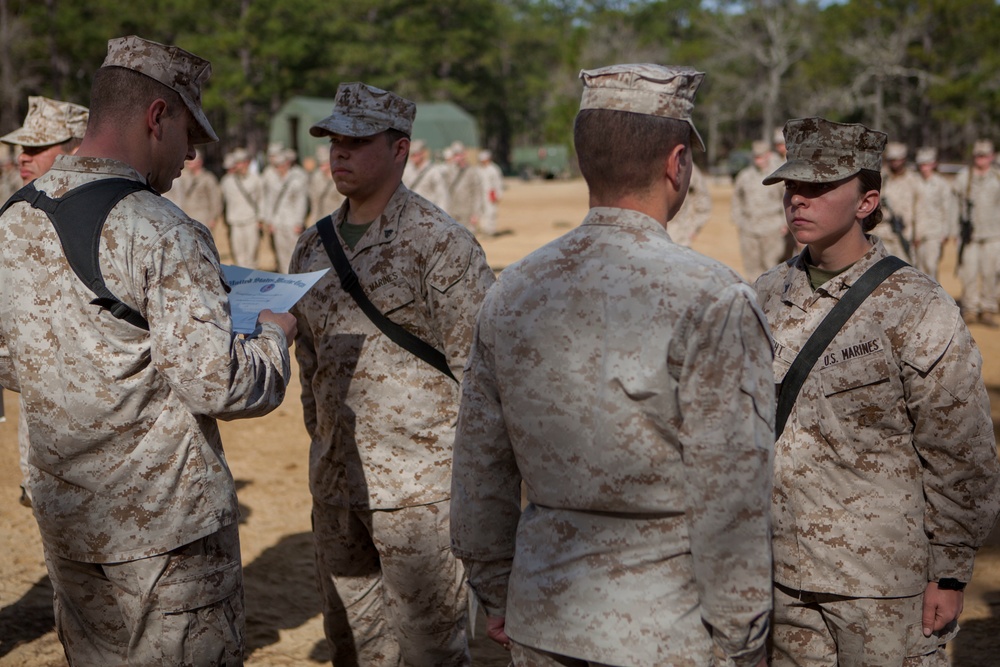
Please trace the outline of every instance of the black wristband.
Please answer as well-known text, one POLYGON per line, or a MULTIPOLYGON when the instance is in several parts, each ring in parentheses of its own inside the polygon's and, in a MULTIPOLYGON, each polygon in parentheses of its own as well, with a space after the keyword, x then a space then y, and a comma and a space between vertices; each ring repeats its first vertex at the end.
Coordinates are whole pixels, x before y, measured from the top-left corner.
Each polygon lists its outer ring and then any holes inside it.
POLYGON ((943 590, 963 591, 967 584, 954 578, 945 577, 947 578, 941 578, 937 583, 938 589, 943 590))

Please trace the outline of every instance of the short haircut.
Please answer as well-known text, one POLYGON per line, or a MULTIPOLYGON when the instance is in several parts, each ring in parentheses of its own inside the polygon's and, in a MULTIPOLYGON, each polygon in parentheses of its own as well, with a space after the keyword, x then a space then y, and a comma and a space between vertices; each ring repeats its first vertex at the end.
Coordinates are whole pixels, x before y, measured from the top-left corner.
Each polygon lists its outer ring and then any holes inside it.
MULTIPOLYGON (((858 184, 862 195, 872 190, 881 191, 882 183, 882 177, 880 171, 865 169, 861 169, 858 175, 858 184)), ((863 219, 862 224, 863 231, 867 233, 871 231, 883 221, 883 211, 880 203, 873 212, 863 219)))
POLYGON ((613 200, 628 194, 648 191, 662 166, 662 160, 678 145, 690 146, 690 125, 682 120, 642 114, 602 109, 588 109, 578 112, 574 126, 574 142, 581 172, 593 196, 602 200, 613 200))
MULTIPOLYGON (((384 131, 386 140, 389 146, 393 146, 399 139, 410 139, 410 135, 394 128, 390 128, 384 131)), ((404 163, 404 168, 407 163, 409 158, 409 153, 405 156, 404 163)))
POLYGON ((99 68, 94 76, 91 92, 89 128, 95 128, 107 123, 120 123, 140 110, 145 110, 157 99, 163 99, 167 104, 167 117, 173 117, 180 112, 187 112, 187 107, 177 92, 148 76, 123 67, 110 66, 99 68))
POLYGON ((63 154, 72 154, 82 143, 82 138, 73 137, 60 144, 63 154))

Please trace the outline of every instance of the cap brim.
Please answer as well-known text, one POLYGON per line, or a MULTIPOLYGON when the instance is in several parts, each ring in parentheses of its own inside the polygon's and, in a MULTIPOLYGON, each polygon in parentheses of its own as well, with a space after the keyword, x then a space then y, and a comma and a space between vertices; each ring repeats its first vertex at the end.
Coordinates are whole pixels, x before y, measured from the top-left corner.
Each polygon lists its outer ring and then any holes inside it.
POLYGON ((342 114, 334 114, 313 125, 310 129, 310 135, 314 137, 321 137, 335 134, 352 137, 363 137, 376 135, 390 128, 388 124, 383 124, 366 122, 342 114))
POLYGON ((700 134, 691 119, 686 119, 691 128, 692 133, 698 144, 702 152, 706 152, 706 146, 700 134))
POLYGON ((770 185, 787 180, 812 183, 827 183, 841 180, 859 173, 860 169, 848 167, 837 167, 826 164, 819 164, 804 160, 789 160, 762 181, 763 185, 770 185))
POLYGON ((67 141, 73 137, 69 134, 64 135, 47 135, 36 132, 29 131, 22 127, 1 137, 0 141, 8 144, 17 145, 24 147, 45 147, 60 144, 67 141))
POLYGON ((193 142, 199 144, 217 142, 219 139, 200 106, 195 105, 191 102, 183 95, 180 95, 182 99, 194 118, 195 121, 201 131, 193 137, 193 142))

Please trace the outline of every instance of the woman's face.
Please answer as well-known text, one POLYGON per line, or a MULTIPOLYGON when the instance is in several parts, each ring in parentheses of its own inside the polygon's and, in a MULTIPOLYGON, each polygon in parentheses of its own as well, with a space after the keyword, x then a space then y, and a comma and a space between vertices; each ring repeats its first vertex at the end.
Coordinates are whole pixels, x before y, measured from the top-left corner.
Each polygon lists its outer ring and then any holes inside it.
POLYGON ((787 227, 798 243, 823 248, 834 246, 838 241, 851 234, 864 234, 860 223, 878 206, 878 191, 861 194, 857 175, 829 183, 816 183, 785 180, 784 207, 787 227))

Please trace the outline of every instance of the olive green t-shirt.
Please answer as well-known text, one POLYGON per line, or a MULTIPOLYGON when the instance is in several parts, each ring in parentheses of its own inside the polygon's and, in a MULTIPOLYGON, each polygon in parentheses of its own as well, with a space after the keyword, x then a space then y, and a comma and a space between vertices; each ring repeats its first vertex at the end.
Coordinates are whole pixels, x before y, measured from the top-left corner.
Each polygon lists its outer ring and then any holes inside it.
POLYGON ((374 221, 363 224, 351 224, 343 221, 339 227, 341 235, 352 251, 358 241, 362 238, 374 221))

